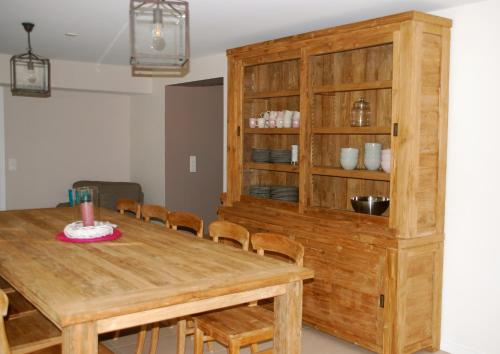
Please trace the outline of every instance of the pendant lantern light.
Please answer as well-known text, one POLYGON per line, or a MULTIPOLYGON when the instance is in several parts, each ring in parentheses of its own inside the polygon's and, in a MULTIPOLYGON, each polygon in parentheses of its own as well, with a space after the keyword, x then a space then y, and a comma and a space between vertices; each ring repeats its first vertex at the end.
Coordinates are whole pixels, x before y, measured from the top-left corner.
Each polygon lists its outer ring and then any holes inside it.
POLYGON ((22 24, 28 35, 28 52, 23 54, 15 55, 10 59, 11 73, 11 89, 12 95, 17 96, 44 97, 50 97, 51 93, 50 82, 50 63, 49 59, 39 56, 32 52, 30 37, 30 35, 34 27, 33 23, 26 22, 22 24))
POLYGON ((133 76, 183 76, 188 72, 189 58, 189 7, 187 1, 147 0, 130 0, 130 19, 131 63, 133 76))

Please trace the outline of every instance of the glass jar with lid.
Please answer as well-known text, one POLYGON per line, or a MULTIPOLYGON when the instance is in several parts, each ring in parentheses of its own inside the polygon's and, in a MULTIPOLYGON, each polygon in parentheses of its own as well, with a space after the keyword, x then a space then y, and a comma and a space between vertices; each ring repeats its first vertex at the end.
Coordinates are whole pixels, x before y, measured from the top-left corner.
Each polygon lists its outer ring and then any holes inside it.
POLYGON ((370 108, 370 103, 363 98, 360 98, 354 102, 351 112, 351 127, 358 127, 369 126, 370 124, 371 111, 370 108))

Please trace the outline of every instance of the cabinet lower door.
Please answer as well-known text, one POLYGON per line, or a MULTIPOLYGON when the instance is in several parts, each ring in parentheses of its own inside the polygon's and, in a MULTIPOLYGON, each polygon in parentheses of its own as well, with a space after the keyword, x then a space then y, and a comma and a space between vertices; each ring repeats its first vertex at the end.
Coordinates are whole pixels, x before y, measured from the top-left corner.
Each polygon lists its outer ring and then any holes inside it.
POLYGON ((334 240, 328 244, 315 241, 310 238, 301 237, 296 239, 305 246, 304 266, 314 269, 315 273, 314 281, 309 282, 304 285, 304 303, 303 316, 305 321, 323 330, 377 352, 381 352, 383 335, 383 306, 384 282, 386 251, 363 243, 334 240))

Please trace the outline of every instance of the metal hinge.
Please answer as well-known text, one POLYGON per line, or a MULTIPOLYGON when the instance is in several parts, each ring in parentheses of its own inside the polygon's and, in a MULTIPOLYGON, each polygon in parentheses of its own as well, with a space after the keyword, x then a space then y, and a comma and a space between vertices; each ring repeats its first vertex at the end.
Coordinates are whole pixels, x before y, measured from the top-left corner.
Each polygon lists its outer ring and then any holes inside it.
POLYGON ((385 304, 385 298, 384 294, 381 294, 379 298, 379 306, 382 308, 384 308, 385 304))
POLYGON ((398 136, 398 123, 394 123, 393 126, 393 136, 396 136, 394 137, 398 136))

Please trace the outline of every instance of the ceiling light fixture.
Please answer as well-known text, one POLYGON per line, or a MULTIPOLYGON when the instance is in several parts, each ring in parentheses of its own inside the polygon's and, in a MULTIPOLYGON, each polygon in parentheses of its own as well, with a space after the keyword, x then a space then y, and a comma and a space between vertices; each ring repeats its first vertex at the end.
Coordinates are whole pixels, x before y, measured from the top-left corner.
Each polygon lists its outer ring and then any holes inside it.
POLYGON ((189 70, 189 7, 187 1, 176 0, 172 1, 162 0, 130 0, 130 21, 131 63, 133 76, 163 76, 167 77, 178 76, 184 76, 189 70))
POLYGON ((10 60, 11 70, 11 89, 12 95, 17 96, 44 97, 50 97, 51 93, 50 82, 50 63, 49 59, 37 55, 32 52, 30 37, 30 34, 34 27, 34 23, 24 22, 22 24, 25 30, 28 34, 28 52, 26 53, 12 56, 10 60))
POLYGON ((70 37, 76 37, 81 35, 79 33, 71 32, 67 32, 66 31, 65 36, 70 37))

